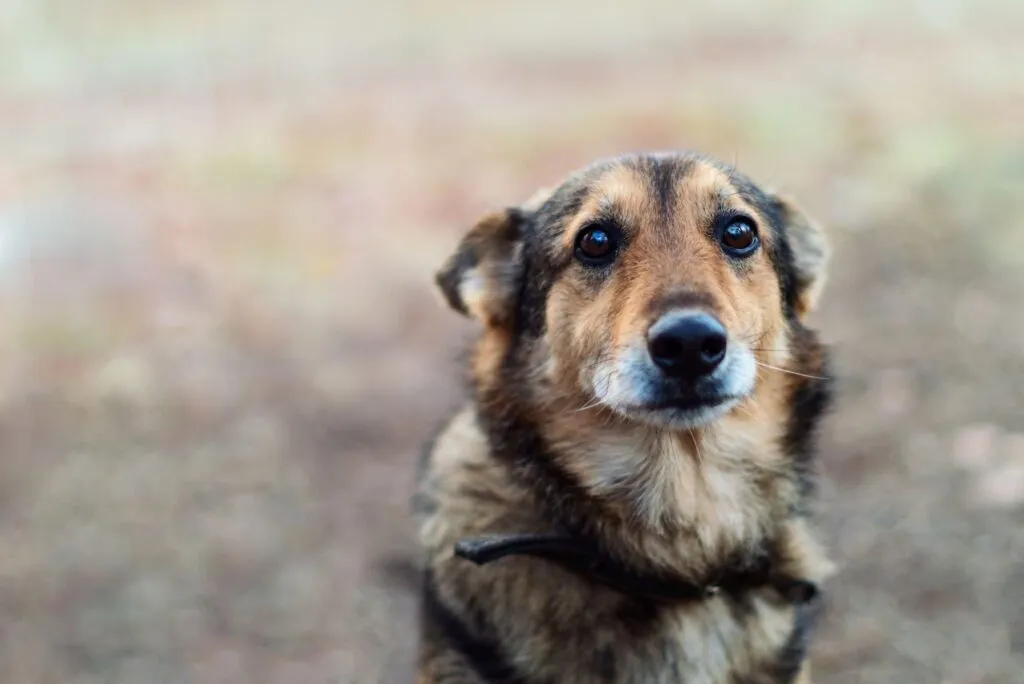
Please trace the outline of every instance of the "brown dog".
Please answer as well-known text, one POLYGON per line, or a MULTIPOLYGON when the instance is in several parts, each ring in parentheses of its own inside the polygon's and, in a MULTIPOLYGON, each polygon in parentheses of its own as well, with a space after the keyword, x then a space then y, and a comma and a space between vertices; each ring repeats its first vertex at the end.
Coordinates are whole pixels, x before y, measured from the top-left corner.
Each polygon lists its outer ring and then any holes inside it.
POLYGON ((436 278, 451 307, 480 321, 483 329, 471 361, 473 400, 450 421, 426 453, 416 505, 427 555, 418 682, 425 683, 775 683, 809 681, 805 651, 820 584, 832 567, 807 529, 814 430, 828 402, 826 352, 804 320, 821 290, 828 252, 822 233, 789 202, 759 189, 742 174, 716 161, 691 154, 631 155, 595 163, 525 205, 486 216, 470 231, 436 278))

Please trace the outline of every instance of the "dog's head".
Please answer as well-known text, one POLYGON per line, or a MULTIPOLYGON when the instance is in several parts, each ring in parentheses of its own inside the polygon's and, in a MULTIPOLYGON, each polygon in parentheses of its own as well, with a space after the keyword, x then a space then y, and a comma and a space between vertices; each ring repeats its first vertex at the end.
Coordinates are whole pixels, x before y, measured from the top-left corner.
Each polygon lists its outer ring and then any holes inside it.
POLYGON ((756 390, 759 367, 786 367, 794 331, 813 307, 823 283, 828 251, 821 230, 788 200, 761 189, 734 169, 708 158, 687 154, 634 155, 598 162, 522 206, 485 216, 466 236, 436 278, 451 307, 482 322, 490 349, 476 371, 495 374, 513 365, 517 375, 533 383, 531 392, 575 396, 580 404, 605 407, 626 420, 673 428, 692 428, 717 420, 756 390))

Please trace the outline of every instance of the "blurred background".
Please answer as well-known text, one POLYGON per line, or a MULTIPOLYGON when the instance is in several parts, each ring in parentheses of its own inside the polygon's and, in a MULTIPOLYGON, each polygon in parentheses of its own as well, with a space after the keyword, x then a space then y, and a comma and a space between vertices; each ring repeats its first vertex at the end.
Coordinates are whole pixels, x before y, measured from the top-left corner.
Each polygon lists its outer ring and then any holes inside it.
POLYGON ((414 533, 407 507, 419 444, 460 396, 458 356, 473 327, 440 306, 432 291, 432 272, 480 213, 519 200, 598 156, 639 149, 695 148, 736 162, 759 182, 791 192, 829 228, 837 250, 831 283, 817 322, 836 350, 842 393, 824 439, 821 528, 841 566, 826 624, 814 645, 817 682, 1024 683, 1024 3, 1012 0, 714 2, 471 2, 466 0, 272 3, 237 0, 2 0, 0 16, 0 681, 11 684, 172 683, 385 683, 410 681, 415 638, 414 533))

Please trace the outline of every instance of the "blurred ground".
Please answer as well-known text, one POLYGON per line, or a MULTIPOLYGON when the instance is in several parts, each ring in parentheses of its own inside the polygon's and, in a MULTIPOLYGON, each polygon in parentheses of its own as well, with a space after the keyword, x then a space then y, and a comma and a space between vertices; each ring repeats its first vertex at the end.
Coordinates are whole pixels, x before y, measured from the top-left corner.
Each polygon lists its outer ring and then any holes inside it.
POLYGON ((419 442, 458 396, 456 355, 471 327, 439 307, 430 289, 433 270, 478 213, 521 198, 598 155, 643 148, 693 147, 735 161, 758 180, 790 191, 830 227, 837 247, 834 275, 819 322, 837 350, 843 397, 827 429, 822 527, 842 565, 827 626, 816 643, 819 682, 1024 683, 1024 133, 1024 4, 1015 1, 720 3, 694 7, 656 0, 610 6, 571 0, 496 5, 461 1, 356 3, 116 0, 4 0, 0 12, 0 679, 11 684, 138 682, 407 682, 415 636, 414 601, 392 569, 413 552, 406 504, 419 442))

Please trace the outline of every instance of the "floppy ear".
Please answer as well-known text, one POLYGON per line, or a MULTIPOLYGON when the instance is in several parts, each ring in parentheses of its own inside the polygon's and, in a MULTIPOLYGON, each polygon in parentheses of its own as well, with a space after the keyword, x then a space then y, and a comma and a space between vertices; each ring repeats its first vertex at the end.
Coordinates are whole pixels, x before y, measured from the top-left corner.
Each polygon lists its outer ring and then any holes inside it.
POLYGON ((794 274, 794 309, 798 318, 803 319, 815 308, 826 281, 826 274, 831 254, 827 238, 820 224, 808 217, 790 197, 783 195, 773 195, 772 199, 787 233, 793 258, 794 274))
POLYGON ((456 251, 445 263, 436 275, 435 280, 446 301, 453 309, 490 327, 497 327, 509 324, 514 309, 522 263, 522 226, 525 217, 519 209, 512 208, 486 214, 463 238, 456 251))

